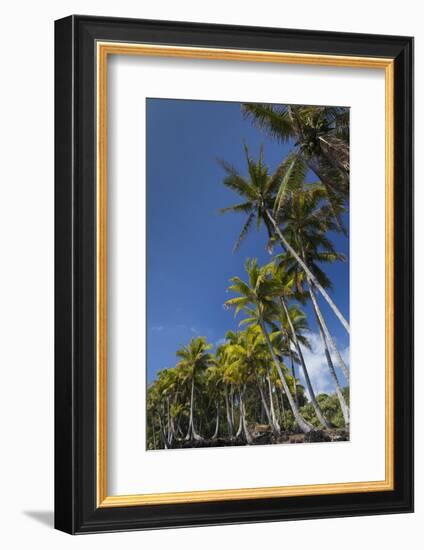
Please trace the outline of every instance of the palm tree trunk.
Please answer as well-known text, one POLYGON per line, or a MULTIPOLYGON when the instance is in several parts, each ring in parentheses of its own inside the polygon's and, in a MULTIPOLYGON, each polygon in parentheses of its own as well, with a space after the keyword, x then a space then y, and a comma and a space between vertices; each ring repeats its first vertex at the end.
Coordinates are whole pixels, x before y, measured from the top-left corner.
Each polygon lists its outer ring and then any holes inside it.
POLYGON ((288 242, 283 235, 271 212, 267 208, 266 213, 278 236, 282 244, 297 261, 305 272, 305 273, 313 282, 316 287, 320 292, 344 327, 348 334, 350 333, 350 328, 348 323, 331 298, 301 258, 288 242))
POLYGON ((290 353, 291 363, 291 368, 293 380, 293 390, 295 402, 298 407, 298 396, 296 380, 296 375, 294 363, 293 355, 294 354, 290 353))
MULTIPOLYGON (((326 146, 327 150, 326 152, 321 146, 321 152, 324 157, 329 164, 339 172, 343 179, 344 183, 348 184, 349 180, 349 167, 334 154, 334 145, 330 142, 323 136, 319 136, 318 139, 326 146)), ((347 157, 348 159, 348 153, 346 153, 347 157)))
MULTIPOLYGON (((285 427, 286 423, 286 413, 284 401, 284 391, 282 388, 280 392, 281 396, 281 415, 283 419, 283 424, 285 427)), ((296 402, 297 406, 299 405, 296 402)))
POLYGON ((334 354, 337 360, 338 365, 342 370, 344 374, 347 381, 349 382, 349 371, 346 366, 336 345, 328 329, 327 325, 320 309, 310 280, 307 278, 309 292, 315 313, 329 345, 330 349, 334 354))
POLYGON ((230 404, 231 416, 233 428, 235 427, 235 417, 234 408, 235 410, 234 403, 234 389, 232 385, 230 387, 230 396, 229 394, 230 400, 230 404))
POLYGON ((194 394, 194 377, 192 378, 191 389, 190 406, 188 430, 185 438, 187 441, 191 439, 192 434, 193 418, 193 414, 194 394))
MULTIPOLYGON (((315 158, 305 158, 306 162, 310 170, 315 173, 317 177, 321 180, 327 191, 329 205, 334 217, 336 223, 339 229, 345 235, 347 235, 347 232, 344 227, 340 217, 340 213, 337 212, 334 206, 333 201, 331 198, 331 193, 337 195, 338 191, 333 182, 331 178, 326 175, 324 171, 320 168, 319 159, 315 158)), ((345 181, 344 184, 347 185, 349 181, 345 181)))
POLYGON ((191 389, 190 408, 189 425, 187 434, 185 439, 187 440, 187 441, 191 439, 191 435, 195 440, 202 440, 203 438, 196 432, 194 424, 194 375, 192 379, 191 389))
POLYGON ((227 386, 225 384, 224 389, 224 390, 226 409, 227 423, 228 429, 228 433, 229 437, 233 438, 233 425, 229 404, 229 399, 227 386))
POLYGON ((265 413, 264 406, 262 400, 260 402, 259 422, 259 424, 265 424, 266 420, 265 417, 265 413))
POLYGON ((261 317, 260 322, 260 326, 265 339, 272 358, 275 365, 288 399, 291 409, 300 429, 305 433, 309 433, 313 428, 310 424, 305 421, 300 412, 294 401, 289 389, 280 365, 279 361, 276 356, 274 350, 264 323, 263 319, 261 317))
POLYGON ((321 339, 322 340, 325 351, 326 358, 330 374, 335 384, 336 390, 336 394, 339 401, 346 426, 348 426, 350 422, 350 414, 349 407, 346 402, 336 373, 328 347, 327 341, 320 322, 317 316, 317 322, 319 327, 321 339))
POLYGON ((273 426, 272 425, 272 421, 269 407, 268 407, 262 387, 259 380, 257 382, 263 406, 269 425, 273 426))
POLYGON ((174 419, 171 414, 170 425, 170 430, 169 445, 172 446, 173 440, 174 440, 176 436, 175 429, 174 419))
POLYGON ((272 388, 271 381, 269 375, 266 376, 268 386, 270 405, 270 410, 273 429, 277 434, 280 434, 280 427, 277 421, 275 411, 273 400, 272 388))
POLYGON ((242 430, 245 436, 247 444, 251 444, 253 440, 248 429, 247 424, 245 413, 244 399, 243 398, 244 391, 240 393, 240 406, 241 422, 242 430))
POLYGON ((154 417, 152 414, 152 424, 153 442, 154 450, 156 450, 156 441, 155 426, 154 417))
POLYGON ((212 439, 216 439, 218 437, 219 427, 219 415, 220 413, 219 400, 217 400, 216 409, 217 413, 216 414, 216 424, 215 431, 212 437, 212 439))
POLYGON ((328 422, 325 418, 320 408, 318 403, 312 386, 307 368, 305 363, 303 354, 298 340, 297 335, 291 320, 290 314, 283 296, 281 296, 280 299, 282 305, 290 328, 295 346, 300 360, 302 369, 306 384, 310 397, 311 402, 318 420, 326 429, 330 428, 330 424, 328 422))
POLYGON ((169 448, 168 447, 167 441, 165 433, 161 415, 159 414, 158 413, 160 432, 161 438, 164 450, 165 449, 169 448))
POLYGON ((242 432, 243 426, 242 406, 242 404, 241 391, 239 394, 239 426, 236 435, 237 438, 239 438, 242 432))
POLYGON ((174 424, 170 409, 170 399, 168 396, 167 401, 167 405, 168 425, 168 434, 167 438, 168 444, 171 447, 174 436, 174 424))
POLYGON ((176 436, 180 435, 181 438, 183 438, 183 433, 181 427, 181 414, 178 418, 177 426, 176 431, 176 436))

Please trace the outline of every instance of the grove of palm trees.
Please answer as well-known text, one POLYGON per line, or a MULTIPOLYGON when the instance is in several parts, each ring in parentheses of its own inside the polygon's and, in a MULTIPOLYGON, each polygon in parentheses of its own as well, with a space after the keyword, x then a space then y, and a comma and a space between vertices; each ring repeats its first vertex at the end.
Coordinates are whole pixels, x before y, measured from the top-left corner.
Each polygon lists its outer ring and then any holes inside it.
POLYGON ((223 204, 220 213, 226 216, 235 216, 242 221, 240 234, 232 236, 234 247, 224 251, 228 255, 243 255, 243 244, 251 232, 258 231, 261 239, 261 257, 243 257, 244 271, 234 273, 221 290, 227 294, 222 304, 228 317, 228 325, 214 341, 196 330, 175 352, 175 361, 158 371, 147 387, 147 450, 182 448, 288 443, 349 441, 349 364, 337 336, 340 331, 349 338, 349 317, 335 297, 344 293, 348 303, 349 287, 338 288, 339 278, 330 276, 349 258, 336 246, 345 241, 348 250, 349 168, 349 109, 341 107, 257 104, 240 104, 243 117, 255 131, 271 140, 282 151, 277 167, 272 171, 264 161, 266 151, 263 147, 255 156, 245 142, 234 145, 244 149, 244 165, 236 166, 224 159, 219 160, 222 177, 216 184, 230 190, 234 197, 234 204, 223 204), (314 334, 325 358, 320 376, 325 376, 327 391, 323 392, 317 382, 316 366, 311 362, 314 352, 311 342, 314 334))

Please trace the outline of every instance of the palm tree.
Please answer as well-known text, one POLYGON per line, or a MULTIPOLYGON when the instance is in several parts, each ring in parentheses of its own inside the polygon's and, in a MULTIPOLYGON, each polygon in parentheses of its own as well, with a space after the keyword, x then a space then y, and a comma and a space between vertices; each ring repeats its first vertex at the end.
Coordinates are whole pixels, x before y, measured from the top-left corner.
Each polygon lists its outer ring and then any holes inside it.
POLYGON ((269 375, 269 369, 268 365, 270 359, 268 350, 261 331, 258 326, 252 326, 245 331, 237 334, 237 339, 231 344, 229 344, 229 352, 230 356, 235 363, 243 366, 246 372, 252 375, 256 380, 259 391, 269 424, 272 428, 273 433, 278 435, 280 432, 280 427, 277 421, 272 400, 272 390, 269 375), (270 403, 269 408, 265 397, 261 383, 260 376, 263 373, 268 386, 269 397, 270 403))
MULTIPOLYGON (((321 410, 316 398, 300 344, 309 347, 309 343, 301 332, 308 329, 306 317, 298 306, 289 306, 286 301, 295 295, 293 275, 289 275, 280 268, 279 270, 273 262, 262 268, 276 285, 273 291, 276 296, 277 303, 268 304, 268 318, 272 323, 274 329, 273 338, 273 345, 284 355, 288 356, 291 360, 295 402, 297 403, 297 394, 296 381, 293 363, 294 356, 300 364, 313 407, 319 422, 326 428, 331 427, 321 410), (296 355, 291 351, 291 343, 295 345, 296 355)), ((257 319, 256 311, 246 307, 244 312, 250 316, 241 321, 240 325, 256 323, 257 319)))
POLYGON ((295 363, 301 364, 299 356, 293 348, 296 348, 293 336, 293 330, 295 331, 297 340, 302 344, 302 346, 309 349, 310 345, 308 339, 303 335, 304 331, 308 330, 308 325, 305 313, 296 305, 290 305, 288 308, 289 315, 283 314, 279 320, 281 333, 285 342, 284 347, 282 351, 285 356, 289 358, 291 365, 291 370, 293 381, 293 391, 295 400, 298 405, 298 394, 296 370, 295 363), (290 316, 291 325, 289 325, 288 318, 290 316))
POLYGON ((349 191, 349 109, 342 107, 306 106, 298 105, 278 105, 251 103, 243 105, 242 109, 247 117, 251 119, 261 128, 265 129, 268 134, 282 142, 294 141, 293 151, 299 154, 305 164, 312 170, 325 186, 328 194, 328 198, 335 214, 340 223, 339 201, 347 202, 349 191))
POLYGON ((191 380, 190 401, 189 423, 186 440, 193 438, 196 440, 201 440, 203 439, 196 431, 194 423, 194 403, 195 381, 197 373, 207 368, 210 360, 210 356, 207 350, 211 349, 212 345, 207 343, 205 337, 198 337, 196 338, 192 338, 189 344, 176 352, 176 354, 180 359, 177 367, 185 372, 186 379, 191 380))
MULTIPOLYGON (((278 317, 283 330, 286 322, 290 330, 291 340, 293 341, 300 363, 306 384, 315 413, 319 421, 324 427, 329 428, 330 425, 324 416, 316 399, 315 393, 313 388, 300 344, 299 334, 295 329, 287 301, 295 295, 295 279, 293 275, 289 275, 283 268, 277 268, 274 262, 264 268, 269 269, 272 279, 278 286, 279 301, 282 307, 282 313, 278 312, 278 317)), ((299 309, 295 312, 298 313, 299 309)))
MULTIPOLYGON (((216 353, 212 360, 213 364, 218 368, 221 374, 222 383, 226 412, 228 437, 232 438, 234 434, 234 417, 232 413, 233 411, 233 393, 230 380, 227 375, 227 370, 231 364, 231 360, 229 351, 230 347, 228 343, 225 343, 217 347, 216 353), (231 407, 230 404, 230 399, 231 401, 231 407)), ((230 334, 231 333, 227 333, 227 340, 230 334)))
POLYGON ((233 212, 247 214, 247 219, 235 244, 234 249, 236 251, 255 223, 258 230, 263 223, 267 230, 269 239, 274 239, 276 234, 284 250, 288 251, 309 277, 327 302, 348 333, 349 331, 349 324, 319 281, 300 255, 285 237, 277 222, 277 216, 281 218, 280 211, 290 191, 303 186, 305 174, 305 168, 298 155, 290 155, 284 160, 273 174, 268 175, 268 169, 264 163, 262 149, 257 164, 250 156, 246 145, 245 151, 249 177, 245 178, 233 167, 224 161, 220 162, 227 174, 223 181, 224 185, 236 192, 243 198, 243 202, 221 209, 221 213, 233 212))
POLYGON ((154 442, 154 446, 156 449, 156 428, 155 417, 157 418, 159 430, 159 438, 164 448, 171 448, 175 433, 173 419, 171 412, 171 402, 176 386, 176 372, 172 369, 164 369, 159 372, 156 380, 153 386, 149 388, 147 405, 152 424, 152 435, 154 442))
MULTIPOLYGON (((331 288, 331 282, 319 264, 346 260, 342 254, 337 253, 331 240, 326 236, 327 232, 335 229, 331 213, 322 201, 324 191, 321 185, 311 185, 306 189, 297 191, 291 194, 282 207, 282 216, 285 222, 284 230, 288 240, 298 247, 304 259, 308 264, 323 287, 331 288)), ((313 307, 325 352, 330 373, 336 386, 336 390, 346 423, 349 424, 349 409, 342 392, 333 364, 331 356, 333 354, 347 381, 349 380, 349 372, 330 332, 315 295, 315 284, 286 253, 279 257, 281 268, 295 275, 298 286, 306 283, 307 290, 313 307)))
MULTIPOLYGON (((283 387, 288 399, 291 409, 300 429, 305 433, 312 431, 312 426, 308 424, 302 416, 292 396, 281 365, 276 353, 266 326, 268 320, 267 316, 270 309, 273 308, 273 298, 276 293, 276 286, 274 282, 267 277, 267 271, 258 267, 257 260, 247 260, 245 266, 248 276, 248 283, 242 281, 238 276, 231 279, 232 285, 227 289, 240 295, 239 296, 226 301, 225 306, 235 308, 235 314, 244 309, 252 305, 257 317, 257 322, 262 332, 270 354, 278 373, 283 387)), ((252 310, 248 310, 250 315, 252 310)))
POLYGON ((247 419, 247 414, 245 400, 247 385, 251 382, 253 375, 251 364, 245 361, 243 355, 242 348, 239 344, 240 334, 235 335, 231 338, 232 342, 228 346, 228 354, 230 359, 225 370, 225 379, 231 383, 236 389, 238 393, 239 419, 239 426, 236 435, 237 438, 243 435, 247 443, 251 444, 253 440, 248 428, 247 419))
POLYGON ((156 420, 159 414, 158 408, 159 398, 159 393, 157 389, 156 381, 148 387, 147 394, 147 424, 150 429, 152 445, 154 450, 158 449, 159 442, 157 439, 158 437, 159 441, 161 437, 160 430, 158 434, 158 426, 156 420))
POLYGON ((216 439, 218 437, 220 425, 220 405, 222 389, 224 383, 224 375, 225 363, 221 362, 215 355, 211 355, 209 365, 205 373, 205 381, 207 394, 211 402, 215 402, 216 412, 215 430, 212 439, 216 439))

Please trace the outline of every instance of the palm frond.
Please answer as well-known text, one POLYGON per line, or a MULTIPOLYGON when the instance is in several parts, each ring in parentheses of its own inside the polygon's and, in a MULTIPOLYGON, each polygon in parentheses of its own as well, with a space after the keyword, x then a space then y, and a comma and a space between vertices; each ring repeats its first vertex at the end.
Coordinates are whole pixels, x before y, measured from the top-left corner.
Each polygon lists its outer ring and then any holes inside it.
POLYGON ((265 130, 271 136, 281 141, 285 142, 293 136, 292 126, 285 106, 274 106, 269 104, 259 103, 243 103, 242 108, 243 114, 249 119, 253 121, 258 127, 265 130))
POLYGON ((250 230, 255 218, 255 213, 251 212, 248 217, 245 223, 233 248, 233 252, 236 252, 239 248, 250 230))
POLYGON ((237 170, 234 166, 224 160, 218 160, 219 165, 220 164, 227 174, 227 175, 223 180, 223 184, 227 187, 238 193, 241 196, 246 198, 255 199, 256 196, 253 187, 249 183, 237 170))
POLYGON ((253 206, 251 202, 247 201, 247 202, 240 203, 220 209, 218 212, 222 214, 230 212, 233 213, 243 213, 248 214, 252 212, 253 208, 253 206))
POLYGON ((284 164, 288 167, 282 173, 282 178, 274 204, 274 216, 276 216, 280 210, 288 193, 293 192, 302 188, 306 172, 306 167, 304 163, 300 158, 298 154, 289 154, 284 164))

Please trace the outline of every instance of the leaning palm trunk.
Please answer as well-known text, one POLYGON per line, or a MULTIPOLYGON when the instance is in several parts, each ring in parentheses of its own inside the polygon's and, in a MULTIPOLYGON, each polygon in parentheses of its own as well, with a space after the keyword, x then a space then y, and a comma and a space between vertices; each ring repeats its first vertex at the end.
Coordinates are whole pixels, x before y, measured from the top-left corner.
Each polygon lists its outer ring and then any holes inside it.
POLYGON ((291 331, 293 340, 299 357, 302 369, 306 384, 310 397, 311 402, 318 420, 325 428, 330 428, 330 424, 328 422, 325 418, 320 408, 318 403, 312 386, 307 368, 305 363, 303 354, 298 340, 297 335, 291 320, 290 314, 287 307, 285 300, 283 296, 281 296, 280 299, 282 305, 291 331))
MULTIPOLYGON (((259 390, 261 398, 262 406, 268 421, 268 423, 271 427, 274 434, 279 435, 281 432, 281 430, 275 415, 275 412, 272 400, 272 396, 270 392, 270 407, 268 407, 267 401, 261 384, 261 380, 257 379, 257 383, 259 390)), ((267 374, 267 380, 269 384, 269 377, 267 374)))
POLYGON ((272 420, 270 410, 267 403, 262 386, 260 380, 258 380, 257 383, 259 390, 261 398, 261 400, 266 417, 268 421, 268 424, 272 426, 272 420))
POLYGON ((244 391, 240 393, 240 410, 242 431, 244 434, 247 444, 251 444, 253 440, 248 429, 246 418, 246 414, 245 410, 244 401, 243 397, 244 391))
POLYGON ((315 313, 322 329, 331 351, 333 352, 337 360, 338 365, 342 370, 344 374, 347 381, 349 382, 349 371, 346 366, 336 345, 330 333, 324 318, 320 309, 315 295, 311 281, 307 278, 309 292, 315 313))
POLYGON ((330 374, 335 384, 336 390, 336 394, 338 398, 346 426, 348 426, 350 421, 350 414, 349 407, 346 402, 336 373, 328 347, 328 344, 319 319, 317 316, 317 322, 319 327, 321 339, 322 340, 325 351, 326 358, 330 374))
POLYGON ((194 424, 194 377, 193 375, 191 389, 190 408, 189 425, 187 433, 186 438, 185 438, 187 441, 191 439, 191 437, 196 440, 202 440, 203 438, 196 432, 194 424))
POLYGON ((152 427, 153 441, 153 445, 155 451, 156 449, 156 438, 155 431, 156 429, 154 420, 154 416, 152 416, 152 427))
POLYGON ((158 414, 159 421, 160 433, 161 438, 163 447, 164 449, 168 449, 167 439, 165 433, 163 425, 162 418, 160 414, 158 414))
POLYGON ((292 247, 285 238, 282 233, 271 212, 267 208, 266 213, 278 236, 282 244, 297 261, 304 271, 307 277, 309 277, 316 287, 320 292, 344 327, 347 332, 350 333, 350 329, 349 324, 326 291, 320 284, 318 280, 310 270, 302 259, 292 247))
POLYGON ((326 136, 322 135, 318 137, 321 145, 321 152, 326 161, 340 174, 344 182, 348 184, 349 178, 349 148, 345 142, 334 136, 330 137, 329 135, 326 136))
MULTIPOLYGON (((321 181, 325 187, 327 191, 328 199, 330 208, 332 212, 336 223, 339 229, 346 235, 346 231, 340 218, 340 213, 336 209, 331 198, 331 194, 337 195, 338 191, 334 185, 332 178, 327 175, 320 165, 318 158, 307 158, 306 162, 308 166, 317 176, 321 181)), ((348 184, 348 180, 343 181, 346 187, 348 184)))
MULTIPOLYGON (((337 187, 334 183, 334 179, 332 178, 326 173, 321 161, 316 155, 312 157, 307 157, 305 161, 307 165, 315 174, 321 181, 324 185, 327 190, 334 193, 337 193, 337 187)), ((335 160, 330 157, 324 154, 323 156, 328 167, 336 170, 337 174, 341 175, 343 187, 344 185, 345 189, 349 182, 349 177, 348 173, 344 169, 340 169, 337 164, 335 160)))
POLYGON ((291 363, 291 368, 293 380, 293 390, 295 402, 298 407, 298 396, 296 380, 296 376, 294 362, 293 355, 294 354, 290 353, 291 363))
POLYGON ((231 413, 229 403, 229 399, 227 386, 225 384, 224 388, 224 392, 226 408, 226 413, 228 430, 228 434, 231 439, 233 436, 233 425, 231 413))
POLYGON ((262 318, 260 320, 260 326, 272 358, 278 373, 285 392, 287 396, 291 409, 300 429, 305 433, 309 433, 313 428, 310 424, 305 421, 300 412, 291 394, 286 380, 283 373, 278 359, 275 353, 267 331, 264 322, 262 318))
POLYGON ((271 381, 269 375, 266 376, 268 386, 270 405, 270 411, 273 430, 274 431, 278 434, 280 434, 280 427, 277 421, 275 411, 273 399, 272 388, 271 381))
POLYGON ((236 436, 238 439, 241 435, 243 428, 242 408, 242 402, 241 391, 239 394, 239 424, 236 436))
POLYGON ((168 396, 167 402, 168 426, 168 444, 171 448, 175 435, 175 431, 174 420, 171 413, 170 402, 170 400, 168 396))
POLYGON ((212 437, 212 439, 216 439, 218 437, 219 427, 219 417, 220 413, 219 400, 217 400, 216 409, 216 424, 215 431, 212 437))
MULTIPOLYGON (((306 163, 308 167, 321 181, 327 190, 327 192, 337 193, 337 189, 334 184, 334 182, 325 172, 318 158, 316 157, 310 157, 306 159, 306 163)), ((344 176, 343 180, 346 185, 347 182, 344 176)))
MULTIPOLYGON (((284 427, 286 424, 286 413, 284 401, 284 390, 282 389, 280 390, 281 406, 281 418, 282 416, 284 427)), ((297 406, 299 405, 296 402, 297 406)))
POLYGON ((177 424, 176 431, 175 430, 176 437, 180 436, 180 438, 184 438, 181 426, 181 414, 178 418, 177 424))
POLYGON ((234 388, 231 386, 230 398, 231 412, 232 425, 234 426, 235 424, 235 417, 234 408, 235 410, 234 401, 234 388))

